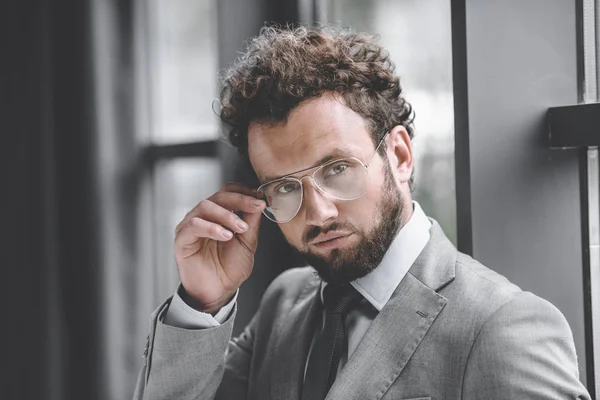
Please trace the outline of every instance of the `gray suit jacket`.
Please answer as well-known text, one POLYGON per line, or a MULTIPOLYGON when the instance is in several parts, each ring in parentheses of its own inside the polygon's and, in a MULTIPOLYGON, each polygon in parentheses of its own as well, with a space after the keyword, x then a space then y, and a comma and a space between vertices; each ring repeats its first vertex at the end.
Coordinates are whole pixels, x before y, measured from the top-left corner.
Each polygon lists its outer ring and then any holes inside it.
MULTIPOLYGON (((456 250, 434 220, 430 240, 389 301, 375 319, 336 380, 327 398, 333 400, 460 399, 591 399, 578 378, 578 369, 572 334, 564 317, 554 306, 530 293, 522 291, 503 277, 456 250)), ((300 400, 305 362, 317 319, 322 317, 318 291, 320 280, 309 267, 286 271, 271 284, 264 296, 259 310, 242 335, 230 341, 235 312, 222 326, 203 330, 187 330, 165 325, 161 321, 168 307, 168 301, 156 310, 152 317, 147 354, 136 388, 135 399, 300 400)))

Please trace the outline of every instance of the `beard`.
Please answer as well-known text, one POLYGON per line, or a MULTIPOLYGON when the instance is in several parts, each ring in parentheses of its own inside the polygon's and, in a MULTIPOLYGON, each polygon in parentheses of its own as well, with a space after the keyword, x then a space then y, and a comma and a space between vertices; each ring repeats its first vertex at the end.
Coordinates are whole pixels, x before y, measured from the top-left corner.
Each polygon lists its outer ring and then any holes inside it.
POLYGON ((297 249, 304 258, 316 271, 319 276, 327 283, 345 283, 353 281, 368 274, 378 266, 386 253, 399 230, 401 223, 401 216, 403 209, 403 197, 393 178, 390 165, 385 162, 384 171, 385 176, 384 185, 384 192, 380 201, 377 206, 378 214, 374 217, 375 225, 369 233, 358 231, 352 224, 334 223, 326 227, 312 227, 305 235, 305 243, 320 234, 339 229, 344 229, 355 232, 359 237, 359 243, 352 248, 343 250, 333 249, 326 257, 310 251, 302 251, 297 249))

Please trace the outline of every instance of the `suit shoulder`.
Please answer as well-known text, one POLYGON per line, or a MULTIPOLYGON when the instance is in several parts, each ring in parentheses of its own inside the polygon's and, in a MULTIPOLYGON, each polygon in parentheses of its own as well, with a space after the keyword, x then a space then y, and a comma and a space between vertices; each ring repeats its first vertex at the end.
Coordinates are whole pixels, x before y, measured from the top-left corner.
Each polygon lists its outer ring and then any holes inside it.
POLYGON ((473 328, 484 323, 494 313, 505 304, 513 300, 522 291, 518 286, 511 283, 508 279, 483 265, 469 256, 459 253, 456 263, 454 280, 448 285, 440 290, 440 294, 448 298, 449 302, 447 306, 452 310, 468 316, 474 324, 473 328))
POLYGON ((490 397, 523 398, 540 398, 542 391, 545 398, 587 398, 584 388, 578 380, 578 365, 572 333, 565 318, 559 310, 547 301, 529 292, 520 292, 515 294, 511 300, 505 303, 492 314, 478 331, 470 351, 465 371, 464 384, 465 398, 479 398, 482 392, 495 394, 490 397))
POLYGON ((461 292, 465 294, 474 296, 481 295, 485 296, 488 300, 493 299, 497 299, 502 303, 509 301, 518 293, 522 292, 521 288, 511 282, 505 277, 489 268, 465 254, 459 253, 456 263, 456 269, 455 284, 460 287, 461 292))
POLYGON ((554 326, 567 333, 571 335, 570 329, 565 317, 558 308, 548 301, 530 292, 522 291, 513 296, 511 300, 502 305, 491 317, 486 325, 491 325, 498 320, 501 325, 503 321, 512 320, 517 321, 522 318, 523 325, 530 324, 535 320, 539 323, 544 323, 548 326, 554 326))
POLYGON ((554 305, 532 293, 524 291, 519 287, 500 274, 486 267, 477 261, 466 255, 460 254, 457 261, 454 285, 449 285, 447 294, 465 311, 484 324, 488 319, 511 313, 527 315, 544 314, 558 324, 563 325, 565 321, 563 315, 554 305))
POLYGON ((471 257, 463 253, 459 253, 456 263, 457 274, 461 273, 471 279, 481 282, 487 281, 491 286, 495 286, 499 289, 513 293, 521 291, 521 289, 516 285, 510 282, 507 278, 500 274, 485 266, 471 257))

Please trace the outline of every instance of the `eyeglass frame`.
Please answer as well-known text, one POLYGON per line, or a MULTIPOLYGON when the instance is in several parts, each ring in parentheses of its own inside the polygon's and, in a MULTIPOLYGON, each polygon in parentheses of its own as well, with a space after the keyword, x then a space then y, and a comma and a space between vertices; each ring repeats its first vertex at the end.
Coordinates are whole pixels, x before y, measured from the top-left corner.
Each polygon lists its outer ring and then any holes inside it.
POLYGON ((370 176, 368 173, 368 169, 371 164, 381 145, 389 135, 389 131, 380 140, 368 162, 366 163, 356 157, 343 157, 328 161, 320 165, 307 168, 261 184, 256 190, 256 194, 259 199, 261 189, 266 186, 278 181, 289 180, 297 181, 300 185, 301 190, 300 193, 300 202, 298 208, 292 217, 285 221, 275 221, 265 213, 266 209, 262 213, 270 220, 276 223, 281 224, 289 222, 298 214, 302 206, 304 198, 304 187, 302 180, 308 177, 310 177, 321 193, 337 200, 346 201, 350 201, 359 199, 367 192, 370 185, 370 176), (367 176, 369 176, 369 182, 367 188, 360 196, 350 199, 342 199, 334 196, 324 191, 316 182, 314 178, 317 171, 329 165, 345 159, 356 159, 367 171, 367 176), (299 178, 293 177, 293 175, 309 171, 314 169, 315 171, 311 174, 307 174, 299 178))

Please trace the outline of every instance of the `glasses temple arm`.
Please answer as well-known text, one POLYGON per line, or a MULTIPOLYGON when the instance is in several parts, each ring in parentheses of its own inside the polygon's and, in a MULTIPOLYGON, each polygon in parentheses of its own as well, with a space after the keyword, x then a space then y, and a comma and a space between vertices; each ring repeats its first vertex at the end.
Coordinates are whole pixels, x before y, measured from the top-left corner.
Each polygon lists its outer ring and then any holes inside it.
POLYGON ((384 135, 384 136, 380 141, 375 150, 369 161, 365 166, 368 167, 371 163, 373 159, 377 153, 378 150, 381 145, 385 140, 389 134, 389 132, 384 135))

